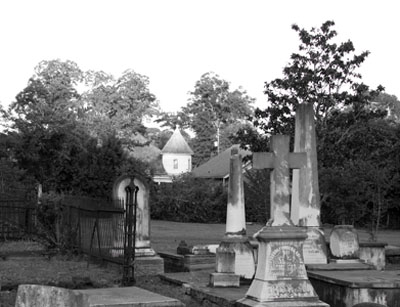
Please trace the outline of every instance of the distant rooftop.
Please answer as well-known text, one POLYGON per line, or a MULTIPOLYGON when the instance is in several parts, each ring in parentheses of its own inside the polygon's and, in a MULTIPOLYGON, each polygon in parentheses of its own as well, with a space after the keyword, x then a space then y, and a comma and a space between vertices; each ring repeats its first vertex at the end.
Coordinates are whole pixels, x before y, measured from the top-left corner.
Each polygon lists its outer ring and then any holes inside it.
POLYGON ((186 154, 193 154, 193 152, 185 140, 180 131, 179 128, 176 128, 170 139, 168 141, 162 150, 162 153, 167 153, 186 154))
POLYGON ((239 154, 243 157, 253 154, 250 151, 244 150, 239 147, 239 145, 233 145, 218 155, 212 158, 208 161, 193 170, 192 173, 195 177, 208 178, 223 179, 229 176, 230 168, 230 164, 231 150, 235 147, 239 149, 239 154))

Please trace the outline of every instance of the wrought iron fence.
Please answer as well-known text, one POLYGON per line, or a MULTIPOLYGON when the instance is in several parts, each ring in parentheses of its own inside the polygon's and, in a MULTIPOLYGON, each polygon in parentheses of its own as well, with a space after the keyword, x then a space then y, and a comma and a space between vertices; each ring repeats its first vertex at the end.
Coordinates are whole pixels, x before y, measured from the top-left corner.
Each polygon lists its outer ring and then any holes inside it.
POLYGON ((8 199, 0 198, 0 240, 15 240, 22 239, 26 235, 32 234, 35 230, 36 222, 36 210, 35 206, 30 202, 26 200, 8 199))

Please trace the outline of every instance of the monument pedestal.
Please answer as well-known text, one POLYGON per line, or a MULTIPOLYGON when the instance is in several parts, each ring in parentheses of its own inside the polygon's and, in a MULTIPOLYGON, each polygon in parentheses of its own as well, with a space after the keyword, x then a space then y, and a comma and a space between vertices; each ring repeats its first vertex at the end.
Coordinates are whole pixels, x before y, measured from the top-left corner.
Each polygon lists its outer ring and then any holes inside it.
POLYGON ((256 234, 256 238, 259 242, 258 263, 256 275, 247 293, 245 298, 239 301, 242 306, 322 306, 327 307, 330 306, 320 301, 307 276, 303 258, 303 242, 307 236, 305 230, 301 228, 292 226, 265 226, 256 234))
POLYGON ((239 287, 241 278, 250 280, 254 275, 255 271, 255 267, 253 249, 247 236, 241 235, 225 235, 222 241, 216 251, 216 272, 211 274, 210 279, 210 285, 216 287, 239 287))
POLYGON ((136 256, 134 261, 135 265, 135 274, 138 276, 151 275, 155 275, 164 274, 164 259, 157 255, 153 255, 155 256, 142 256, 138 257, 136 256))

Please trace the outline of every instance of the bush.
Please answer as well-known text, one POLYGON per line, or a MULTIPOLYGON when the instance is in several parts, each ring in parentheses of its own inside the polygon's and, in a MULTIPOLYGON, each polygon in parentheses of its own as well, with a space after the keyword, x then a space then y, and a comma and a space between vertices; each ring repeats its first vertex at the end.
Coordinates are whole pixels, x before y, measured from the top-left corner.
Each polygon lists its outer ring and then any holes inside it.
POLYGON ((172 183, 162 184, 154 187, 151 211, 151 217, 155 219, 185 222, 212 223, 218 223, 225 222, 226 218, 227 195, 227 191, 224 187, 221 182, 209 179, 196 178, 189 174, 186 174, 174 179, 172 183))

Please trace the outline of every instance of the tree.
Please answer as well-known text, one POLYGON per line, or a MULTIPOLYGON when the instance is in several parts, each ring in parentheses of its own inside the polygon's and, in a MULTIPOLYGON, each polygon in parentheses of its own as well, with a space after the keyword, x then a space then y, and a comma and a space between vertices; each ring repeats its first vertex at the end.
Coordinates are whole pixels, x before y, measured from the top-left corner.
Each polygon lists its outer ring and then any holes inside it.
POLYGON ((361 77, 357 70, 367 57, 370 52, 366 51, 355 55, 355 49, 351 40, 338 44, 333 41, 338 33, 331 28, 335 25, 333 21, 327 21, 319 28, 313 28, 309 31, 301 29, 296 24, 291 27, 298 33, 300 41, 299 52, 291 54, 291 60, 283 70, 283 78, 278 78, 270 82, 265 82, 265 91, 270 105, 265 110, 257 109, 255 113, 254 124, 268 133, 294 133, 294 112, 298 104, 305 103, 313 104, 317 125, 323 125, 332 110, 350 106, 359 110, 383 89, 380 85, 376 91, 371 91, 367 85, 360 83, 361 77))
POLYGON ((396 96, 395 95, 391 95, 384 92, 381 92, 374 100, 375 107, 379 109, 379 110, 383 110, 387 112, 388 116, 388 118, 397 122, 399 122, 400 120, 400 102, 396 96))
POLYGON ((83 95, 83 105, 85 105, 84 120, 94 135, 99 136, 110 133, 115 132, 125 145, 132 147, 137 144, 132 137, 138 133, 145 134, 145 128, 142 124, 143 117, 158 114, 159 110, 159 106, 155 96, 148 90, 149 80, 146 76, 139 74, 132 70, 126 70, 120 78, 116 79, 112 76, 103 72, 98 72, 90 71, 86 73, 86 84, 88 88, 83 95))
POLYGON ((229 130, 240 121, 248 118, 252 113, 252 106, 254 99, 248 96, 246 92, 241 88, 231 91, 229 83, 213 73, 209 72, 201 76, 200 80, 196 82, 194 91, 190 93, 191 97, 187 106, 182 108, 182 112, 178 115, 182 118, 182 122, 187 124, 195 133, 196 135, 191 145, 195 153, 194 162, 197 165, 209 159, 212 155, 217 154, 224 149, 221 145, 225 142, 225 146, 231 145, 227 139, 223 140, 221 138, 223 130, 229 130))
MULTIPOLYGON (((141 117, 155 98, 146 89, 146 79, 130 71, 126 72, 121 78, 113 82, 107 97, 87 94, 93 89, 88 85, 114 81, 111 77, 104 74, 84 74, 74 62, 54 60, 39 63, 34 76, 30 79, 26 88, 19 93, 6 114, 12 125, 7 132, 7 144, 12 144, 12 157, 18 161, 19 166, 29 173, 48 190, 99 196, 107 195, 119 168, 125 160, 133 160, 127 157, 121 143, 122 136, 138 133, 141 117), (100 133, 92 134, 90 128, 93 113, 104 115, 110 125, 100 133), (104 105, 90 105, 86 97, 97 97, 104 105), (86 81, 87 90, 83 95, 79 94, 77 88, 83 84, 86 81), (122 135, 116 135, 114 131, 122 131, 122 135), (127 115, 120 111, 126 111, 127 115)), ((98 129, 106 127, 100 123, 98 129)))

